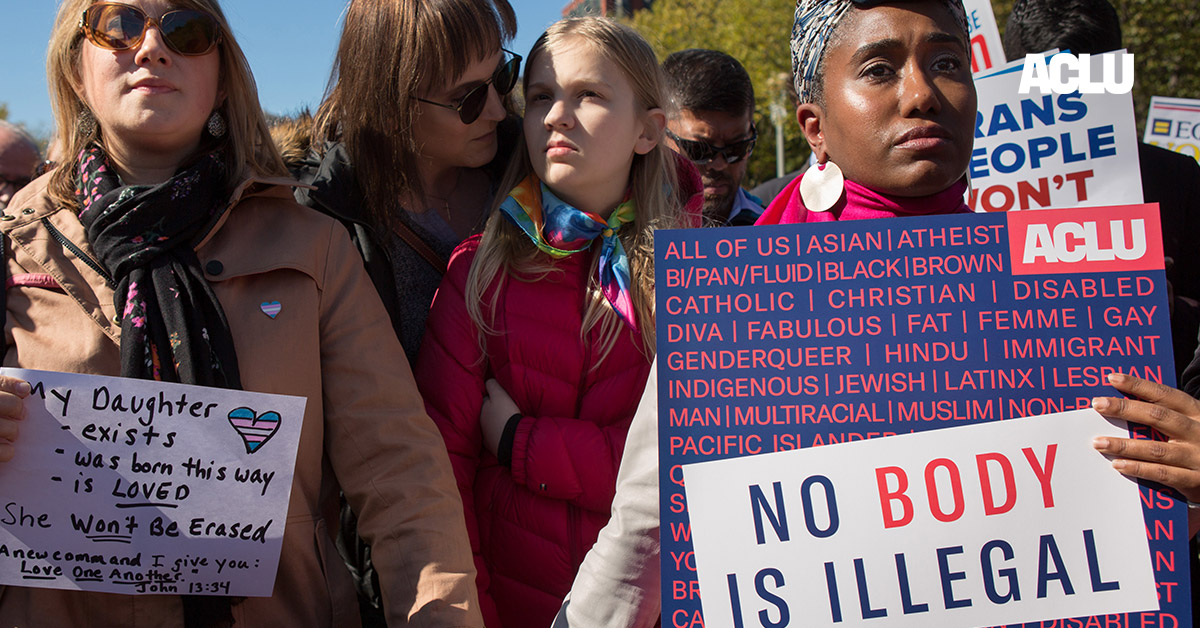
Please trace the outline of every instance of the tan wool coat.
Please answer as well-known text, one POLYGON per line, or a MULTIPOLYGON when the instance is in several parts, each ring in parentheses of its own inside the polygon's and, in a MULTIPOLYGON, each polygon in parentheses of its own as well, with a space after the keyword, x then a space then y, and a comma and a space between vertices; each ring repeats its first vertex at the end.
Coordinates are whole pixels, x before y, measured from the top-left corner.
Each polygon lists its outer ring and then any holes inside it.
MULTIPOLYGON (((372 544, 390 626, 481 626, 472 560, 460 500, 442 438, 425 412, 406 360, 383 307, 344 228, 334 220, 294 203, 287 180, 247 180, 237 187, 220 222, 196 249, 202 267, 228 319, 245 390, 308 397, 274 593, 271 598, 247 598, 232 607, 238 626, 357 626, 357 603, 350 577, 331 540, 339 485, 359 515, 359 533, 372 544), (262 311, 261 303, 278 301, 282 309, 273 320, 262 311)), ((114 323, 113 292, 99 273, 53 238, 46 222, 94 259, 82 225, 74 212, 56 207, 45 194, 46 176, 14 197, 0 223, 8 278, 5 366, 119 376, 119 324, 114 323)), ((0 587, 0 626, 183 626, 180 596, 129 596, 13 587, 0 587)))

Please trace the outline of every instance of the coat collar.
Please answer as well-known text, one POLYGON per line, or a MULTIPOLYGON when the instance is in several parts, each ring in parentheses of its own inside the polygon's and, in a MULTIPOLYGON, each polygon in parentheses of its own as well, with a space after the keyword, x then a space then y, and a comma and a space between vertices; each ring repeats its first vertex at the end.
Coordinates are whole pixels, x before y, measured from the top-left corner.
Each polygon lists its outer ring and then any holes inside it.
MULTIPOLYGON (((296 204, 290 189, 304 185, 285 177, 247 177, 235 187, 219 220, 197 247, 201 265, 211 282, 276 268, 292 268, 316 277, 318 270, 309 246, 297 244, 312 237, 310 220, 317 214, 296 204), (294 220, 285 214, 288 209, 298 212, 294 220), (208 262, 220 261, 221 272, 209 272, 219 267, 208 262), (240 204, 239 211, 229 211, 240 204), (224 228, 231 219, 235 223, 224 228)), ((106 278, 91 266, 96 258, 82 224, 75 213, 54 203, 46 193, 50 175, 44 175, 21 190, 0 215, 0 233, 14 248, 18 248, 39 267, 24 268, 25 272, 46 273, 116 342, 119 338, 119 324, 114 323, 113 289, 106 278), (51 228, 91 259, 83 260, 57 242, 51 228)))

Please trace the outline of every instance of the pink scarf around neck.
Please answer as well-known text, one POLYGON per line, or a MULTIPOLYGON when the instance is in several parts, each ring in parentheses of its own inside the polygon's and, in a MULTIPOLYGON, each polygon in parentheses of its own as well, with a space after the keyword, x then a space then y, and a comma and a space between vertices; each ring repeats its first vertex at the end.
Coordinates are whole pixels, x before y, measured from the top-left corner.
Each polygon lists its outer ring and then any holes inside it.
POLYGON ((804 205, 799 192, 799 186, 803 173, 790 183, 771 202, 755 224, 762 225, 884 218, 913 215, 931 215, 961 213, 971 213, 963 199, 967 183, 963 180, 936 194, 922 197, 900 197, 881 193, 851 181, 845 181, 845 197, 828 212, 811 212, 804 205))

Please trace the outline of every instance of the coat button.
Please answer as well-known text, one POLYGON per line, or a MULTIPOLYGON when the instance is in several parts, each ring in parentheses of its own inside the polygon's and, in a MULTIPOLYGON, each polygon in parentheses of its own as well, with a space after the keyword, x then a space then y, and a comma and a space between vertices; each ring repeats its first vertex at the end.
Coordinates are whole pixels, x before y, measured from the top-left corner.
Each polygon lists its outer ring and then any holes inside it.
POLYGON ((10 221, 15 219, 15 216, 10 215, 6 213, 2 214, 0 214, 0 220, 6 221, 10 221))
POLYGON ((35 213, 35 210, 31 208, 27 208, 23 210, 22 209, 22 214, 29 215, 35 213))
POLYGON ((210 275, 214 276, 219 275, 223 272, 223 265, 220 261, 216 260, 212 260, 207 262, 205 266, 205 272, 210 275))
POLYGON ((112 322, 117 325, 121 325, 121 317, 118 315, 114 315, 112 318, 112 322))

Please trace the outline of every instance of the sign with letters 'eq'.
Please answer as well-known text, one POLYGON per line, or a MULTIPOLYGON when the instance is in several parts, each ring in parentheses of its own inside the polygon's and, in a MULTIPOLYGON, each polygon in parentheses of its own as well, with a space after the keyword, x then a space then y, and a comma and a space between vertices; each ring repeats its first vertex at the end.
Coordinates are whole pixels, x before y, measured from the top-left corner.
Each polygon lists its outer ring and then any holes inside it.
MULTIPOLYGON (((1031 628, 1190 626, 1186 507, 1159 487, 1128 482, 1091 449, 1091 437, 1114 429, 1089 410, 1091 397, 1117 394, 1107 383, 1108 373, 1121 372, 1175 385, 1157 205, 1127 206, 657 232, 656 249, 663 625, 671 628, 787 626, 985 626, 1026 622, 1031 628), (702 553, 748 540, 757 548, 760 527, 767 554, 743 551, 731 560, 765 559, 722 572, 723 558, 702 553), (727 497, 694 514, 689 505, 714 491, 727 497), (1147 604, 1142 568, 1152 570, 1158 601, 1147 604), (969 424, 998 431, 977 437, 968 430, 913 434, 969 424), (1126 535, 1133 511, 1134 537, 1115 537, 1108 525, 1122 519, 1126 535), (784 552, 821 545, 798 566, 784 552), (986 539, 974 521, 1007 523, 986 539), (1122 515, 1079 506, 1099 500, 1122 515), (700 525, 743 523, 737 531, 700 525), (1125 551, 1143 546, 1139 565, 1125 551), (1125 505, 1120 504, 1113 486, 1127 489, 1125 505), (898 435, 937 440, 878 439, 898 435), (848 442, 826 451, 805 449, 848 442)), ((1131 426, 1134 439, 1163 438, 1146 427, 1131 426)))
POLYGON ((2 374, 24 379, 33 385, 14 458, 0 467, 0 584, 130 594, 270 596, 274 586, 306 399, 133 379, 3 368, 2 374))
POLYGON ((1200 162, 1200 100, 1153 96, 1150 103, 1143 142, 1186 155, 1200 162))

